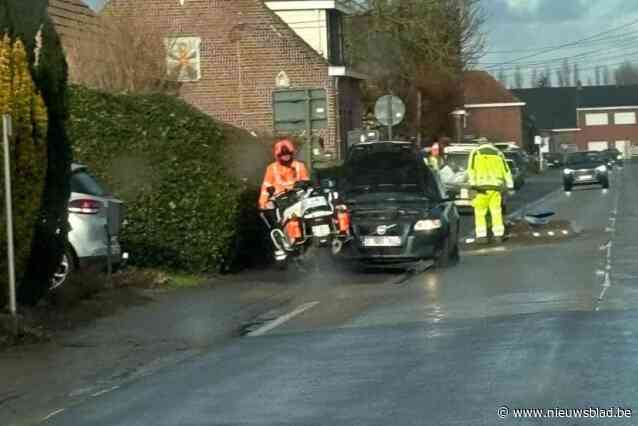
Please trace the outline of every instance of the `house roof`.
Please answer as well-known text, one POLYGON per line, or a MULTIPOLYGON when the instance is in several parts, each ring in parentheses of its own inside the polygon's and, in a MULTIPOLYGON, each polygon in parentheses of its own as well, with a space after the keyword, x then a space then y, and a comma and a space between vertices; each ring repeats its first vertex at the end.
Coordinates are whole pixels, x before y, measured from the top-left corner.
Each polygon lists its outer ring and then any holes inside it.
POLYGON ((565 88, 561 88, 547 87, 549 88, 517 89, 512 91, 516 96, 526 103, 528 113, 534 117, 536 125, 539 129, 571 129, 577 127, 577 122, 576 111, 578 103, 577 98, 577 89, 569 87, 565 88))
POLYGON ((82 0, 49 0, 49 7, 48 11, 59 35, 63 38, 81 38, 85 33, 87 24, 90 25, 92 24, 96 15, 88 5, 82 0))
POLYGON ((626 86, 599 86, 583 87, 581 92, 580 101, 577 108, 594 108, 613 107, 638 106, 638 85, 630 85, 626 86))
POLYGON ((475 70, 476 71, 466 71, 463 76, 464 95, 465 105, 516 103, 521 102, 513 93, 506 88, 498 81, 487 72, 475 70))
POLYGON ((628 86, 585 86, 580 88, 574 87, 555 87, 512 90, 516 96, 527 103, 528 112, 535 117, 537 127, 544 129, 570 129, 577 128, 577 108, 596 108, 632 106, 638 106, 638 84, 628 86))

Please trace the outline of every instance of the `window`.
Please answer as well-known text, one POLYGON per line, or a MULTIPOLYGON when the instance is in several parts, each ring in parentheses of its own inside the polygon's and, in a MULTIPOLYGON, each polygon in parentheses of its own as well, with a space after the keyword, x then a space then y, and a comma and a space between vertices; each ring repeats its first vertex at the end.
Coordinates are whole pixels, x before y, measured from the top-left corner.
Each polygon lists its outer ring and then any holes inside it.
POLYGON ((201 76, 200 65, 200 55, 201 39, 197 37, 170 37, 165 39, 167 54, 167 71, 168 75, 180 82, 191 82, 200 80, 201 76))
POLYGON ((608 125, 609 123, 608 114, 606 113, 588 113, 590 114, 586 114, 585 119, 587 127, 588 126, 597 126, 608 125))
POLYGON ((95 196, 102 197, 107 195, 107 191, 103 188, 93 176, 84 171, 80 171, 74 173, 71 178, 71 191, 75 193, 85 194, 95 196))
POLYGON ((617 125, 632 125, 636 124, 636 113, 634 112, 623 112, 621 113, 615 113, 614 116, 614 123, 617 125))

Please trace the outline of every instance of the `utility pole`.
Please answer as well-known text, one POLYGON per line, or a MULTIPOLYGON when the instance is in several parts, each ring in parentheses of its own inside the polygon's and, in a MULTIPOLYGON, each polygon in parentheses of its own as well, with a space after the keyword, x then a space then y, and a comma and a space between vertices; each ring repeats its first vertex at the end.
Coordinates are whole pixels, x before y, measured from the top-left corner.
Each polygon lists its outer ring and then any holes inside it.
POLYGON ((421 130, 422 122, 422 112, 423 100, 422 91, 419 89, 417 89, 417 143, 419 147, 421 147, 422 139, 422 134, 421 130))
POLYGON ((7 244, 8 267, 9 277, 9 294, 10 312, 13 318, 17 319, 16 285, 15 280, 14 240, 13 231, 13 219, 12 204, 11 181, 10 150, 9 144, 12 133, 12 126, 11 117, 7 114, 2 115, 3 129, 3 142, 4 164, 5 197, 6 205, 6 222, 7 244))

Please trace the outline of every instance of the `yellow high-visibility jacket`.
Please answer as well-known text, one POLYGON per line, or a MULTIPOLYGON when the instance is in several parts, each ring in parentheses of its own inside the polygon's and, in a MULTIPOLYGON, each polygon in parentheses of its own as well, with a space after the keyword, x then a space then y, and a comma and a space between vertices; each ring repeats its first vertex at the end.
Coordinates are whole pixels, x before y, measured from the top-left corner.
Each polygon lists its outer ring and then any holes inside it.
POLYGON ((489 144, 484 144, 473 150, 468 161, 468 169, 469 184, 473 187, 479 188, 484 187, 494 187, 512 189, 514 186, 512 175, 505 158, 501 151, 489 144))

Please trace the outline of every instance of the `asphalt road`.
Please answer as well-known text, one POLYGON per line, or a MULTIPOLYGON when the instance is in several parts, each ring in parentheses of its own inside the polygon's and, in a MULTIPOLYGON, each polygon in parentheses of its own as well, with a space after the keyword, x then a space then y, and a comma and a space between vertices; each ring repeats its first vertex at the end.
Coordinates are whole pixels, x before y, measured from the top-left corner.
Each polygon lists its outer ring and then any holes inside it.
POLYGON ((638 389, 635 369, 638 350, 638 273, 636 231, 638 223, 638 165, 628 165, 613 178, 611 190, 579 189, 571 193, 551 192, 559 183, 559 174, 549 174, 544 191, 530 185, 531 199, 549 193, 542 206, 556 210, 558 219, 569 220, 579 235, 559 242, 511 247, 506 245, 486 254, 465 253, 459 266, 445 270, 430 270, 403 281, 394 274, 357 275, 321 272, 304 276, 302 289, 283 307, 270 313, 267 321, 252 330, 253 336, 236 338, 224 346, 125 385, 105 391, 89 401, 52 414, 44 423, 55 425, 431 425, 561 424, 636 425, 638 420, 626 417, 632 409, 638 416, 638 389), (518 409, 589 410, 585 412, 554 412, 569 418, 516 418, 518 409), (577 414, 598 417, 577 419, 577 414))

